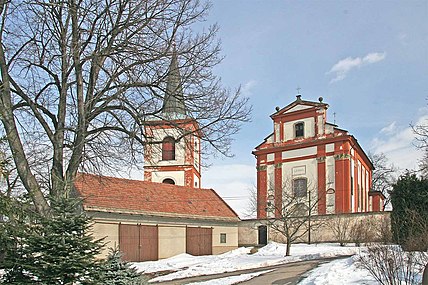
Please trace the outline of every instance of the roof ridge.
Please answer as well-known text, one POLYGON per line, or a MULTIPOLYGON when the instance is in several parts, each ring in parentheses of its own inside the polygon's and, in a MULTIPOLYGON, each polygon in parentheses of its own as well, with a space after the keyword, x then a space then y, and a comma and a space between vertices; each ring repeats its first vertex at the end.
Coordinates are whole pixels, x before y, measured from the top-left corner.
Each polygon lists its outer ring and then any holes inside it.
POLYGON ((195 190, 200 191, 198 190, 216 191, 211 188, 196 188, 188 186, 176 185, 168 184, 159 182, 155 182, 143 180, 128 178, 117 177, 113 176, 105 175, 100 175, 92 173, 82 172, 78 172, 78 175, 81 175, 86 176, 84 175, 92 176, 96 178, 104 178, 120 180, 125 180, 129 181, 134 182, 149 184, 160 184, 167 187, 179 187, 185 189, 191 190, 195 190))

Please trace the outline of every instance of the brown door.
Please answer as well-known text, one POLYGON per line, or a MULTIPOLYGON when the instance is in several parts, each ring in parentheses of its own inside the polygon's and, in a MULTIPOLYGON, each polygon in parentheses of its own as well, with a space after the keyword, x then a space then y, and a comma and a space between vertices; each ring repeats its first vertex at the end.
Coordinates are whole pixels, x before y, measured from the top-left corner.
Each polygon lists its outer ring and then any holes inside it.
POLYGON ((139 225, 133 225, 119 224, 119 248, 123 255, 123 260, 130 261, 139 261, 139 225))
POLYGON ((201 255, 208 255, 212 254, 212 228, 206 228, 186 227, 186 252, 192 255, 198 256, 201 255))
POLYGON ((119 229, 119 248, 123 255, 123 259, 127 261, 131 261, 136 262, 140 261, 157 260, 158 258, 158 226, 132 225, 128 225, 120 224, 119 229))
POLYGON ((158 228, 157 226, 153 226, 141 225, 140 228, 140 261, 149 261, 158 260, 158 228))

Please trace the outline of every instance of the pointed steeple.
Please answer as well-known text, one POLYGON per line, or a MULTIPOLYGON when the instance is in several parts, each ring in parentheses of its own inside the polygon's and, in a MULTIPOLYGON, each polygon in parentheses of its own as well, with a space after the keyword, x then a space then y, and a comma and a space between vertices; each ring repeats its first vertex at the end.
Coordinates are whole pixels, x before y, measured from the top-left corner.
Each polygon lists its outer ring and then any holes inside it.
POLYGON ((186 111, 184 98, 181 81, 181 78, 178 65, 178 58, 175 43, 173 47, 172 57, 167 77, 167 81, 166 92, 164 98, 162 113, 168 117, 181 118, 186 118, 186 111))

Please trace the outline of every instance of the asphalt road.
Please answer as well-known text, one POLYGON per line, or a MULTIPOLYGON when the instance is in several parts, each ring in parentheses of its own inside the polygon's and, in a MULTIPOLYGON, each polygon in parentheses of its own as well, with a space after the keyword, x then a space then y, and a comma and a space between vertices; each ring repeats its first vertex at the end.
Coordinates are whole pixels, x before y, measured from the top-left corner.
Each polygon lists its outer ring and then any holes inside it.
MULTIPOLYGON (((170 281, 155 283, 150 284, 167 285, 182 285, 194 282, 199 282, 222 278, 223 277, 233 276, 242 274, 251 273, 268 270, 271 269, 272 271, 259 276, 244 282, 238 284, 243 285, 290 285, 297 284, 300 279, 302 278, 305 273, 323 263, 325 263, 338 258, 327 258, 329 259, 324 259, 305 261, 291 263, 280 265, 266 267, 253 269, 236 271, 227 273, 217 274, 204 276, 200 276, 189 278, 170 281)), ((346 258, 342 256, 341 258, 346 258)))
POLYGON ((301 279, 303 274, 318 266, 320 264, 324 262, 320 260, 313 260, 309 261, 284 265, 276 269, 275 270, 254 278, 248 281, 243 282, 238 284, 245 285, 288 285, 297 284, 301 279))

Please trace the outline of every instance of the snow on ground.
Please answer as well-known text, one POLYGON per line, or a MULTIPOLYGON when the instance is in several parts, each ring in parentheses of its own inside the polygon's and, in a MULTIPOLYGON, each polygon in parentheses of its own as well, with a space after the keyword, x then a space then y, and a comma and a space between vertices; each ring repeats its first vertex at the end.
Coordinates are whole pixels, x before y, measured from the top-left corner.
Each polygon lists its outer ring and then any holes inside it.
POLYGON ((357 285, 361 284, 372 285, 376 285, 379 283, 365 270, 357 267, 355 262, 356 256, 354 256, 344 259, 339 259, 322 265, 312 270, 308 273, 306 278, 297 285, 344 285, 342 284, 351 285, 357 285))
POLYGON ((296 244, 291 246, 291 256, 285 257, 286 245, 272 242, 254 254, 249 254, 251 248, 240 248, 220 255, 200 256, 193 256, 186 254, 181 254, 177 256, 158 261, 133 263, 139 272, 150 273, 165 271, 175 271, 172 273, 157 277, 151 280, 151 282, 160 281, 164 281, 197 276, 215 274, 227 272, 233 272, 238 270, 251 269, 280 264, 299 261, 356 254, 360 251, 360 248, 351 246, 341 247, 337 244, 320 244, 316 245, 296 244))
POLYGON ((273 271, 274 270, 264 270, 266 271, 261 271, 253 273, 243 274, 239 274, 241 275, 227 277, 216 279, 200 282, 189 283, 186 285, 231 285, 246 281, 263 274, 273 271))

